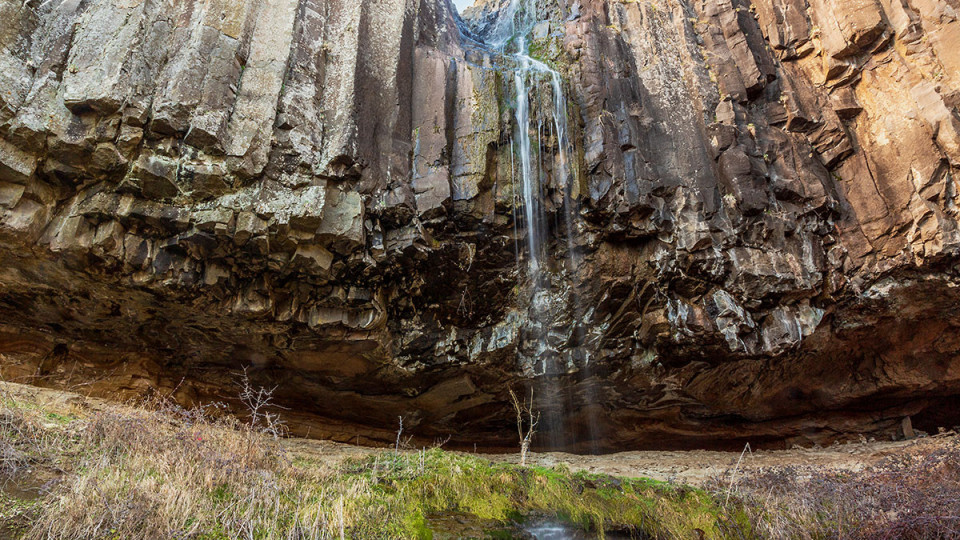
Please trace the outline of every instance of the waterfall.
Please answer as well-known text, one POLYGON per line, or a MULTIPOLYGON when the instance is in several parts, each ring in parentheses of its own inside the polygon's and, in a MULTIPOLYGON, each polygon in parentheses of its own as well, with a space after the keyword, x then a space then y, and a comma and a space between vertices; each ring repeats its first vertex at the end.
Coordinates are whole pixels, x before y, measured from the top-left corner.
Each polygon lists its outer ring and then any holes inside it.
MULTIPOLYGON (((547 343, 548 333, 555 309, 550 290, 550 280, 543 275, 548 239, 543 201, 545 194, 541 181, 543 173, 542 118, 534 127, 530 112, 531 84, 535 89, 543 75, 549 76, 554 94, 553 120, 555 126, 566 126, 565 104, 560 73, 529 55, 527 35, 537 21, 535 0, 527 0, 521 7, 520 0, 512 0, 504 16, 510 22, 502 27, 511 29, 511 38, 498 37, 497 42, 501 44, 512 38, 516 43, 514 79, 515 112, 525 224, 527 239, 527 271, 529 283, 528 340, 535 343, 532 351, 526 352, 533 357, 524 359, 531 365, 540 367, 540 372, 534 381, 538 402, 542 409, 541 434, 548 447, 561 448, 569 442, 565 396, 558 377, 565 371, 556 362, 547 343), (535 127, 537 131, 536 154, 532 149, 531 133, 535 127)), ((566 173, 566 150, 561 142, 561 176, 566 173)))
MULTIPOLYGON (((501 69, 505 72, 512 71, 512 77, 505 77, 513 86, 515 132, 511 138, 511 169, 515 205, 517 187, 521 189, 522 213, 513 208, 515 239, 520 218, 526 234, 525 254, 516 245, 518 262, 525 257, 526 276, 529 287, 524 293, 528 301, 523 343, 518 348, 518 360, 525 369, 531 369, 537 404, 542 415, 539 438, 547 448, 562 448, 573 442, 567 420, 569 415, 584 404, 575 405, 570 386, 561 384, 561 378, 569 375, 575 364, 580 364, 580 379, 590 379, 590 362, 563 361, 557 350, 556 335, 548 335, 560 313, 570 314, 573 335, 559 337, 562 341, 575 344, 575 350, 583 343, 582 320, 584 313, 576 294, 577 285, 571 277, 568 292, 563 285, 551 291, 552 279, 559 277, 549 266, 550 231, 547 226, 545 203, 546 191, 542 181, 544 174, 544 130, 552 130, 558 148, 552 168, 556 187, 562 189, 563 225, 566 229, 567 273, 576 277, 579 264, 575 242, 578 196, 570 164, 572 149, 568 128, 567 103, 561 73, 531 56, 529 36, 538 22, 536 0, 511 0, 500 11, 497 17, 482 30, 486 47, 502 58, 501 69), (534 116, 531 104, 541 87, 549 87, 552 98, 551 105, 538 107, 534 116), (535 141, 531 134, 535 128, 538 133, 535 141), (547 112, 553 119, 544 119, 547 112)), ((596 421, 587 421, 587 436, 597 441, 596 421)), ((596 400, 588 385, 584 387, 586 405, 591 406, 596 400)))
POLYGON ((531 279, 535 281, 540 267, 544 220, 540 202, 541 192, 539 178, 535 178, 533 173, 531 143, 529 130, 530 120, 527 81, 532 59, 526 55, 526 40, 522 37, 518 39, 520 53, 518 53, 519 66, 514 72, 516 104, 516 120, 518 128, 519 152, 525 220, 527 226, 528 264, 531 279))
MULTIPOLYGON (((551 70, 551 82, 553 90, 554 104, 553 114, 558 148, 559 170, 557 174, 565 188, 564 193, 563 211, 567 245, 567 264, 572 283, 569 298, 575 335, 573 342, 577 344, 579 350, 583 350, 584 335, 583 328, 585 311, 577 293, 578 287, 576 281, 581 262, 577 249, 575 239, 577 235, 576 225, 578 210, 578 193, 574 191, 577 185, 570 168, 568 158, 571 148, 568 133, 567 103, 563 91, 561 75, 555 70, 551 70)), ((592 379, 593 373, 589 352, 583 351, 584 355, 579 374, 580 384, 585 395, 584 404, 588 407, 596 406, 599 402, 595 385, 592 379)), ((588 409, 587 414, 590 418, 586 424, 587 435, 592 453, 597 453, 600 436, 600 425, 593 413, 588 409)))

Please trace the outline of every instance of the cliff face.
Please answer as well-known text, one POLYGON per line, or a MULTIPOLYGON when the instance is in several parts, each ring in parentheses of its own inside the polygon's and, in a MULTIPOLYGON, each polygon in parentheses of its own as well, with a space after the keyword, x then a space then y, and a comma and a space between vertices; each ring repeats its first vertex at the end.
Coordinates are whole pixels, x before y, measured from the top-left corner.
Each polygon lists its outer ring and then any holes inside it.
POLYGON ((3 377, 54 385, 83 384, 93 393, 131 396, 158 387, 185 402, 233 398, 239 369, 274 391, 292 428, 302 433, 363 442, 392 439, 398 414, 406 431, 426 441, 452 434, 454 444, 505 447, 515 443, 507 389, 535 385, 543 407, 562 419, 570 449, 595 449, 824 441, 857 433, 892 433, 905 415, 927 430, 960 422, 960 292, 957 176, 960 172, 960 2, 953 0, 659 0, 638 2, 537 0, 538 22, 530 33, 530 54, 562 74, 572 152, 565 158, 552 118, 550 80, 535 81, 529 96, 549 255, 538 298, 531 298, 518 191, 513 59, 482 43, 508 2, 490 1, 459 18, 446 0, 192 0, 33 0, 0 4, 0 294, 0 351, 3 377), (550 304, 549 317, 530 317, 536 303, 550 304))

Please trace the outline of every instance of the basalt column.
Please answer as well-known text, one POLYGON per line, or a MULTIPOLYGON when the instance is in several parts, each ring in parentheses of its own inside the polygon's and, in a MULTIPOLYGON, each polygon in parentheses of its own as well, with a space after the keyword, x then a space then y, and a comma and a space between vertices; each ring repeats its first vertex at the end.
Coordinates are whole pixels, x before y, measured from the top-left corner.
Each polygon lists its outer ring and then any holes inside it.
POLYGON ((780 0, 752 3, 745 0, 483 0, 460 16, 446 0, 300 0, 260 1, 54 0, 0 3, 0 373, 7 380, 83 388, 97 395, 132 397, 160 389, 184 403, 237 400, 236 378, 245 367, 255 384, 272 388, 294 433, 365 443, 393 441, 398 415, 419 445, 441 438, 467 448, 514 449, 517 441, 508 390, 535 388, 544 417, 564 429, 544 430, 535 444, 581 451, 827 442, 866 435, 894 437, 904 416, 926 432, 960 423, 960 329, 957 221, 960 165, 960 5, 957 0, 780 0))

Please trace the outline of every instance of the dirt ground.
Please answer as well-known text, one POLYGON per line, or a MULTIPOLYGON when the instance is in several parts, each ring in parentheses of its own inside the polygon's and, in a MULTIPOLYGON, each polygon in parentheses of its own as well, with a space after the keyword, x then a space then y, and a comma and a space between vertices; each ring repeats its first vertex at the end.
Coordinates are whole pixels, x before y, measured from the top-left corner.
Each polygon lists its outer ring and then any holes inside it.
MULTIPOLYGON (((749 476, 772 469, 791 467, 799 471, 802 477, 804 471, 815 472, 831 471, 844 472, 856 472, 893 455, 929 450, 957 436, 951 432, 945 435, 894 442, 870 442, 836 445, 824 448, 797 448, 789 450, 729 452, 711 451, 635 451, 593 456, 562 453, 530 453, 527 464, 548 467, 563 465, 575 472, 582 471, 625 477, 642 477, 691 485, 704 485, 712 479, 727 482, 732 476, 749 476)), ((327 458, 334 462, 353 457, 358 457, 382 450, 330 442, 290 438, 287 443, 292 452, 327 458)), ((497 462, 519 463, 519 454, 476 454, 497 462)))
MULTIPOLYGON (((768 470, 790 467, 800 472, 846 471, 856 472, 894 455, 931 450, 957 437, 954 432, 903 441, 868 441, 830 446, 783 450, 728 452, 699 450, 689 451, 636 451, 593 456, 562 453, 532 453, 528 458, 528 464, 550 467, 562 464, 574 472, 583 471, 629 477, 641 477, 693 485, 703 485, 712 479, 726 482, 737 476, 748 476, 768 470)), ((73 393, 9 383, 0 383, 0 393, 42 404, 45 408, 79 416, 118 405, 110 402, 73 393)), ((321 459, 332 465, 349 458, 360 457, 382 451, 382 449, 308 439, 291 438, 284 441, 291 453, 321 459)), ((492 461, 518 463, 519 454, 481 454, 492 461)))
MULTIPOLYGON (((564 462, 571 470, 630 477, 646 477, 658 480, 701 486, 711 479, 728 480, 732 474, 747 476, 774 468, 792 467, 802 471, 843 471, 856 472, 876 463, 891 455, 916 451, 943 443, 943 436, 899 442, 871 442, 836 445, 825 448, 798 448, 789 450, 729 452, 707 451, 654 451, 626 452, 597 456, 583 456, 560 453, 537 454, 530 461, 535 464, 549 466, 564 462)), ((503 456, 507 461, 517 461, 516 456, 503 456)))

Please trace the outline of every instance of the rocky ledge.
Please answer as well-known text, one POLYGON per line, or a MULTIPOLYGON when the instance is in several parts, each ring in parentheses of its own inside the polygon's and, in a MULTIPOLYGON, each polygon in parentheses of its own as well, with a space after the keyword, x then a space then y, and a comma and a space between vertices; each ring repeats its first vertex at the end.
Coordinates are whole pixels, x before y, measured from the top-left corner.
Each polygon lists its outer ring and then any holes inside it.
POLYGON ((530 0, 539 20, 528 35, 531 55, 561 74, 573 150, 567 164, 550 117, 555 88, 543 79, 528 94, 549 247, 543 299, 531 298, 518 191, 510 58, 483 43, 508 3, 488 0, 459 17, 447 0, 194 0, 30 0, 0 3, 0 350, 3 378, 121 397, 159 389, 186 403, 215 400, 236 403, 236 376, 244 367, 255 382, 271 388, 294 432, 370 444, 394 439, 398 415, 418 442, 451 437, 451 444, 494 449, 516 445, 508 389, 538 388, 538 407, 562 419, 567 449, 592 450, 826 442, 863 433, 894 437, 905 416, 926 431, 960 422, 960 289, 957 179, 960 172, 960 2, 956 0, 574 0, 530 0), (546 320, 528 316, 537 301, 554 306, 546 320))

